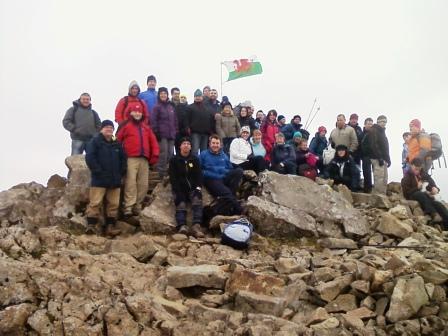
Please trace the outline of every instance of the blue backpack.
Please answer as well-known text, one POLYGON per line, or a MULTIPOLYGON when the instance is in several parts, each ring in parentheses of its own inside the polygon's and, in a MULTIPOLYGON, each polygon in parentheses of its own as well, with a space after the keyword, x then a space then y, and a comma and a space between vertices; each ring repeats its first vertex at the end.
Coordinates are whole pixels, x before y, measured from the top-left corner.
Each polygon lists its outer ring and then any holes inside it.
POLYGON ((221 243, 232 247, 236 249, 245 249, 248 247, 253 231, 253 225, 245 218, 241 218, 226 224, 224 227, 221 238, 221 243))

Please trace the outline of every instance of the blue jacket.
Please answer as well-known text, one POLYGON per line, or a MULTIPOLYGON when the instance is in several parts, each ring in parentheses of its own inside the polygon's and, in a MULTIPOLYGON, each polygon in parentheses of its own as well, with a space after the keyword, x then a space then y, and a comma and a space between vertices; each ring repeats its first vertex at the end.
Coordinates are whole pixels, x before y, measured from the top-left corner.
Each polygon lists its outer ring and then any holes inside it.
POLYGON ((233 169, 233 166, 230 161, 227 155, 226 155, 221 149, 219 153, 215 154, 210 151, 210 148, 200 153, 200 160, 204 179, 222 179, 226 176, 229 171, 233 169))
POLYGON ((85 158, 87 165, 91 171, 91 187, 113 188, 117 188, 121 186, 122 177, 126 174, 127 162, 125 154, 123 149, 121 143, 115 140, 108 142, 102 134, 97 134, 87 145, 85 158))
POLYGON ((138 96, 138 98, 142 99, 146 104, 148 109, 148 113, 151 114, 153 109, 157 102, 157 97, 158 93, 157 90, 153 89, 148 89, 145 91, 141 92, 138 96))
POLYGON ((311 142, 309 146, 309 151, 321 157, 322 157, 323 153, 323 151, 327 148, 328 144, 328 139, 327 141, 326 137, 321 137, 319 133, 320 132, 317 132, 311 142))
POLYGON ((293 137, 294 133, 298 131, 301 132, 303 138, 308 139, 309 137, 309 132, 302 128, 302 124, 296 124, 291 120, 292 121, 288 124, 282 127, 281 131, 285 136, 286 143, 287 142, 293 140, 293 137))

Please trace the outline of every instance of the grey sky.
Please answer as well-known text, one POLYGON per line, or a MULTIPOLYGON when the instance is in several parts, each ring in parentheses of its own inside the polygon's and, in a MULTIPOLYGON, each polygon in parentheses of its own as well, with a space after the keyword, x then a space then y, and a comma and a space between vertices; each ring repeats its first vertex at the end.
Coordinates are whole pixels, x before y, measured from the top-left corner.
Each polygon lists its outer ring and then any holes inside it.
MULTIPOLYGON (((310 127, 313 134, 321 124, 331 130, 338 113, 358 113, 361 119, 386 114, 390 118, 387 131, 392 150, 391 180, 400 179, 401 135, 412 118, 420 118, 426 130, 440 133, 446 139, 448 100, 448 20, 448 1, 282 1, 276 2, 244 1, 131 1, 0 1, 0 115, 2 154, 0 169, 0 191, 20 182, 36 181, 44 183, 52 173, 66 174, 64 159, 70 152, 69 134, 62 128, 61 121, 66 110, 82 91, 91 92, 94 107, 102 119, 111 118, 118 99, 125 95, 130 81, 136 79, 144 90, 146 75, 157 75, 159 86, 179 86, 191 101, 194 90, 207 84, 220 89, 220 61, 257 55, 264 68, 264 75, 246 78, 223 84, 224 93, 235 103, 248 99, 264 111, 272 108, 289 117, 298 113, 305 120, 315 96, 322 110, 310 127)), ((438 183, 448 191, 448 169, 437 169, 435 175, 438 183)))

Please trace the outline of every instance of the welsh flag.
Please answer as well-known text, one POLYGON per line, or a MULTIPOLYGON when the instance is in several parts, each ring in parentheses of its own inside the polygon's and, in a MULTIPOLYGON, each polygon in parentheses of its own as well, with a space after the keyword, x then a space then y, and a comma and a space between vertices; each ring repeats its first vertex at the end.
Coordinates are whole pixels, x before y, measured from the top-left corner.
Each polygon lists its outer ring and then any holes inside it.
POLYGON ((254 75, 261 74, 262 72, 262 67, 256 56, 254 56, 248 59, 241 59, 230 61, 224 61, 223 64, 227 69, 229 74, 227 81, 235 80, 236 79, 254 75))

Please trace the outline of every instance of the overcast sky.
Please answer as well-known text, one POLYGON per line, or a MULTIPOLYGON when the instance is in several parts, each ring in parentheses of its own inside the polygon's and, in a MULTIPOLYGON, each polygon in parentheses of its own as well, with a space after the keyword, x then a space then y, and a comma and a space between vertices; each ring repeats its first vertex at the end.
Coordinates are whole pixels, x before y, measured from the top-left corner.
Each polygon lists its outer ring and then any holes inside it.
MULTIPOLYGON (((426 130, 439 133, 446 140, 448 101, 448 1, 412 1, 265 1, 131 1, 0 1, 0 119, 2 151, 0 169, 0 191, 22 182, 36 181, 44 184, 53 173, 66 174, 64 158, 71 153, 69 133, 63 129, 61 122, 65 112, 82 91, 91 92, 94 108, 102 119, 112 119, 117 101, 126 94, 129 82, 135 78, 145 90, 146 75, 155 74, 159 86, 179 86, 191 102, 194 90, 208 84, 220 90, 221 61, 257 56, 264 69, 264 74, 225 83, 222 88, 233 104, 250 99, 257 109, 275 109, 289 118, 299 113, 305 121, 315 96, 321 109, 310 129, 313 134, 319 125, 325 125, 330 131, 339 113, 360 115, 360 120, 385 114, 389 120, 387 131, 392 155, 391 180, 399 181, 401 173, 402 132, 407 130, 410 119, 420 118, 426 130)), ((435 170, 436 181, 444 188, 448 200, 448 169, 435 170)))

